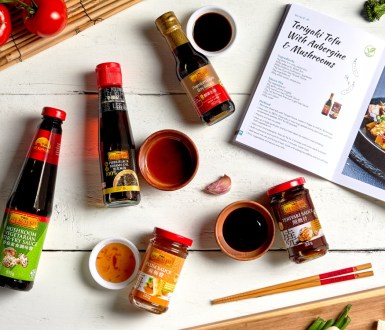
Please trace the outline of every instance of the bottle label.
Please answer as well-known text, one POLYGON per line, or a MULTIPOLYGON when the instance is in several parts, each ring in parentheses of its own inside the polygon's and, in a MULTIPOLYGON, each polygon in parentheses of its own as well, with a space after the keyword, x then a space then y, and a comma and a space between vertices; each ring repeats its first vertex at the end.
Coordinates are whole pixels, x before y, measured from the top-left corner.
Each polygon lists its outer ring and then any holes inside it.
POLYGON ((307 249, 323 237, 323 232, 315 210, 309 195, 301 195, 300 197, 274 206, 274 211, 278 213, 278 226, 281 231, 283 239, 287 248, 291 248, 295 247, 295 251, 300 251, 302 248, 307 249))
POLYGON ((137 297, 152 303, 162 306, 167 307, 176 285, 179 276, 184 263, 185 259, 156 248, 152 248, 146 255, 141 268, 134 285, 134 295, 137 297))
POLYGON ((134 154, 134 150, 119 150, 117 151, 111 151, 107 153, 107 158, 104 162, 103 171, 104 182, 103 187, 103 194, 107 195, 113 193, 131 191, 140 191, 138 175, 136 173, 133 169, 135 169, 134 154))
POLYGON ((184 78, 183 78, 181 82, 199 115, 202 115, 218 105, 230 100, 230 97, 225 89, 211 64, 209 64, 196 70, 184 78))
POLYGON ((121 87, 106 87, 108 88, 104 88, 99 91, 100 107, 101 113, 109 112, 110 111, 127 111, 127 107, 123 90, 121 87))
POLYGON ((328 115, 330 110, 330 105, 325 104, 322 110, 322 114, 324 115, 328 115))
POLYGON ((32 143, 28 157, 34 159, 44 162, 46 162, 54 165, 58 165, 60 151, 61 141, 61 134, 54 133, 50 131, 39 129, 32 143))
POLYGON ((10 209, 6 209, 4 216, 2 231, 2 237, 0 241, 0 275, 20 280, 30 281, 34 280, 48 226, 49 218, 10 209))

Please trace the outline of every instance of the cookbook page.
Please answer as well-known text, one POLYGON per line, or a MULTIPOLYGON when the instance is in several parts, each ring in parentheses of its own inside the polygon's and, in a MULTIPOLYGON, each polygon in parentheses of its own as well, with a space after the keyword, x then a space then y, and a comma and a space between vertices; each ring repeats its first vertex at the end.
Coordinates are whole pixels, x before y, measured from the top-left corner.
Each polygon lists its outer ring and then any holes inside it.
POLYGON ((347 149, 346 144, 354 139, 359 121, 365 111, 375 86, 371 81, 378 80, 378 72, 384 47, 383 41, 367 33, 340 21, 293 3, 287 12, 263 73, 236 135, 235 142, 271 155, 329 179, 331 179, 341 157, 346 158, 347 149))

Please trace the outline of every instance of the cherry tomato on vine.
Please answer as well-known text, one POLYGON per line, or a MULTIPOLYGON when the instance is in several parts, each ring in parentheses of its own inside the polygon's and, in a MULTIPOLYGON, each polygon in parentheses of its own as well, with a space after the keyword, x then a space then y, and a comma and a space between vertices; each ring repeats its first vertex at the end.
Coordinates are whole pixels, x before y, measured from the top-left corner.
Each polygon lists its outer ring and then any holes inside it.
POLYGON ((0 46, 6 43, 10 35, 12 29, 11 20, 8 8, 4 5, 0 3, 0 46))
POLYGON ((68 18, 66 5, 64 0, 27 0, 23 2, 29 6, 23 6, 23 19, 26 29, 35 34, 41 37, 48 37, 53 36, 61 32, 66 26, 68 18))

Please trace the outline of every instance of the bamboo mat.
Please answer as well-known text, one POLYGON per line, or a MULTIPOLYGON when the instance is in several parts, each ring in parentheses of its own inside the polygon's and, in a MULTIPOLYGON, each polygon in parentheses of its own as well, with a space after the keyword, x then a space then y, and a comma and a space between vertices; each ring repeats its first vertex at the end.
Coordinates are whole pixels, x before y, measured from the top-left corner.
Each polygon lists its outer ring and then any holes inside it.
POLYGON ((68 13, 68 23, 64 30, 59 34, 52 37, 42 38, 30 33, 23 24, 20 10, 11 10, 12 28, 12 33, 7 43, 0 47, 0 71, 25 60, 40 52, 53 46, 75 35, 123 10, 141 1, 142 0, 65 0, 68 13))

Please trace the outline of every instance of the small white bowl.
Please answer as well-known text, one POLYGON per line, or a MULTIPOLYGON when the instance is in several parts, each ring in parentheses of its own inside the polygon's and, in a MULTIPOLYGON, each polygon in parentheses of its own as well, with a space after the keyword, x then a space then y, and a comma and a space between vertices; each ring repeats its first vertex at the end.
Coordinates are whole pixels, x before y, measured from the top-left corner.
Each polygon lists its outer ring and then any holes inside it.
POLYGON ((106 288, 115 290, 122 289, 128 285, 135 277, 138 271, 140 263, 140 255, 138 250, 134 244, 130 241, 124 238, 119 238, 111 237, 113 238, 108 238, 101 241, 94 247, 90 255, 89 260, 89 266, 90 272, 95 281, 101 286, 106 288), (108 245, 114 243, 120 243, 128 247, 131 251, 134 257, 135 263, 134 271, 129 278, 124 281, 115 283, 106 280, 98 273, 96 265, 96 260, 98 255, 103 248, 108 245))
POLYGON ((199 52, 207 56, 214 56, 222 54, 229 50, 233 44, 236 38, 237 30, 235 21, 233 17, 229 12, 224 9, 217 6, 205 6, 196 10, 190 17, 187 23, 186 29, 186 33, 189 40, 193 47, 199 52), (217 51, 211 51, 203 49, 195 42, 194 35, 194 29, 196 21, 202 16, 209 13, 215 13, 224 16, 231 25, 232 33, 230 40, 225 47, 217 51))

